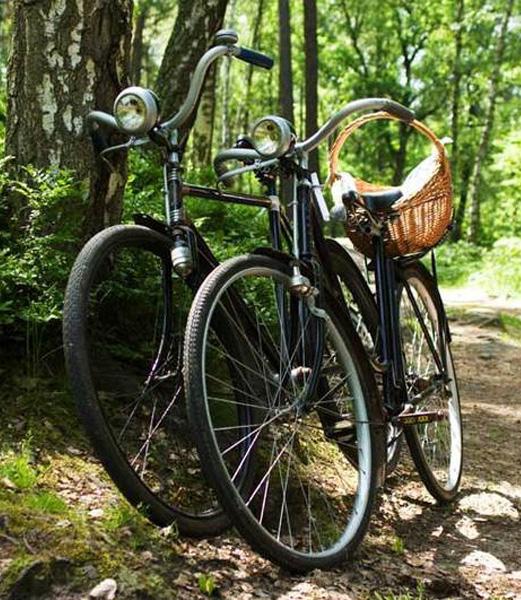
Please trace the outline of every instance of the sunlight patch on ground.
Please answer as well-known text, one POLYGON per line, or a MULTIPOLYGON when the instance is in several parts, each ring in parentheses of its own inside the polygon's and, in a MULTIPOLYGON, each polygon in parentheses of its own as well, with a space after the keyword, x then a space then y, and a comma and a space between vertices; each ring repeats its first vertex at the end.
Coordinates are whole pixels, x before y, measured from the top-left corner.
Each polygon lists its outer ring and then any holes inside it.
POLYGON ((466 516, 464 516, 455 525, 456 529, 461 535, 470 540, 478 539, 479 533, 475 523, 473 520, 466 516))
POLYGON ((460 510, 469 511, 485 516, 506 517, 515 520, 519 520, 519 514, 512 502, 503 496, 497 493, 493 493, 481 492, 483 493, 472 494, 464 497, 459 503, 460 510))
POLYGON ((503 562, 491 554, 483 551, 475 550, 470 553, 462 559, 461 563, 466 566, 475 567, 489 571, 496 571, 505 572, 506 568, 503 562))

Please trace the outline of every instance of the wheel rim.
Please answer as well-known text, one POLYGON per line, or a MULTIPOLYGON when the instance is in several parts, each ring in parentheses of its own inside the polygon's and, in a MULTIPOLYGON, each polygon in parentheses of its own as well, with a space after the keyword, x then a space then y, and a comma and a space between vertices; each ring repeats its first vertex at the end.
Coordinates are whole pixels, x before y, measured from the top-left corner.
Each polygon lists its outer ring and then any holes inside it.
MULTIPOLYGON (((442 420, 413 426, 412 430, 415 435, 425 463, 436 482, 443 490, 450 492, 457 488, 461 472, 462 452, 461 420, 458 391, 451 354, 446 340, 442 342, 439 335, 438 312, 430 294, 421 280, 417 278, 407 278, 412 295, 440 357, 442 348, 441 344, 445 343, 448 383, 437 385, 434 390, 415 404, 415 410, 432 411, 440 411, 446 417, 442 420)), ((416 397, 439 377, 440 372, 406 290, 403 287, 400 302, 400 318, 403 353, 408 395, 409 399, 416 397)))
POLYGON ((212 491, 202 478, 195 446, 188 426, 182 381, 182 354, 184 327, 192 295, 182 280, 172 277, 169 251, 139 244, 116 245, 98 265, 97 276, 90 286, 86 311, 87 354, 94 397, 99 408, 108 433, 129 467, 147 490, 166 508, 190 516, 211 516, 219 512, 218 504, 212 491))
POLYGON ((294 554, 315 557, 333 554, 348 545, 356 535, 364 518, 370 492, 371 448, 369 424, 360 383, 353 364, 340 332, 330 319, 326 319, 324 356, 319 387, 312 401, 300 405, 298 400, 304 398, 311 375, 305 372, 305 351, 296 351, 311 330, 315 318, 308 314, 296 336, 280 325, 280 313, 288 314, 292 299, 289 293, 290 277, 275 270, 257 267, 242 271, 228 280, 212 302, 204 334, 201 371, 206 408, 206 417, 224 477, 216 484, 223 494, 231 492, 250 523, 274 544, 294 554), (228 396, 220 397, 214 392, 216 355, 223 354, 211 333, 212 321, 224 317, 244 343, 241 364, 235 363, 246 374, 249 401, 256 418, 247 425, 223 420, 218 405, 232 401, 228 396), (232 294, 237 294, 248 308, 253 324, 246 326, 240 312, 233 309, 232 294), (242 471, 244 456, 251 456, 256 472, 245 475, 242 471), (239 473, 249 480, 248 486, 242 488, 235 482, 239 473), (268 339, 274 349, 278 366, 265 347, 268 339), (355 452, 356 461, 349 457, 355 452))

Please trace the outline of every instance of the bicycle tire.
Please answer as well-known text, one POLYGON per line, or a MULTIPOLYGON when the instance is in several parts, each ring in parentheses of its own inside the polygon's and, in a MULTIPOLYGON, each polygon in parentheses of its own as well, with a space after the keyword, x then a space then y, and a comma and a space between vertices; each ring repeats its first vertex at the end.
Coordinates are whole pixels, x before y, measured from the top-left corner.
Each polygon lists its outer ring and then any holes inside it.
MULTIPOLYGON (((359 477, 363 482, 358 490, 354 517, 348 523, 341 539, 331 551, 317 553, 309 540, 310 553, 298 551, 284 543, 280 530, 283 510, 288 511, 288 507, 280 509, 277 539, 269 528, 275 528, 275 519, 269 524, 270 516, 265 517, 265 507, 270 505, 264 496, 260 507, 252 509, 248 506, 262 484, 266 490, 276 489, 276 484, 270 483, 272 470, 287 446, 283 447, 260 481, 248 501, 237 489, 223 458, 230 449, 252 435, 251 431, 241 438, 221 451, 216 432, 234 427, 213 427, 211 401, 215 400, 207 390, 207 384, 210 379, 205 377, 207 355, 205 349, 213 347, 206 339, 213 315, 223 318, 217 307, 220 300, 242 276, 254 273, 260 276, 275 277, 276 281, 290 282, 291 267, 268 256, 252 255, 229 259, 212 272, 201 286, 192 305, 186 330, 184 368, 189 418, 193 428, 198 431, 197 445, 202 465, 231 521, 254 549, 267 558, 291 571, 303 572, 316 568, 329 568, 339 563, 358 546, 365 534, 373 507, 382 466, 383 448, 381 432, 383 422, 373 373, 362 345, 356 335, 348 317, 343 324, 329 307, 324 308, 331 320, 330 328, 336 332, 335 341, 351 367, 350 377, 356 377, 357 415, 362 415, 359 457, 363 462, 359 477)), ((274 385, 283 378, 269 375, 262 365, 263 381, 258 387, 274 385)), ((253 443, 257 456, 265 458, 270 454, 264 450, 257 435, 253 443)), ((289 476, 291 459, 288 457, 286 485, 282 490, 284 502, 289 476)), ((273 444, 272 449, 277 448, 280 439, 275 435, 267 441, 273 444)), ((300 438, 297 442, 299 452, 305 452, 308 442, 301 443, 300 438)), ((307 510, 311 511, 312 499, 308 482, 307 510)), ((251 351, 255 353, 262 345, 262 340, 257 340, 251 351)), ((259 400, 259 407, 268 412, 270 403, 264 404, 259 400)), ((300 478, 294 489, 300 486, 304 497, 304 486, 300 478)), ((260 430, 268 420, 266 411, 264 421, 255 431, 260 430)), ((270 506, 278 508, 276 499, 270 506)), ((288 524, 291 545, 291 525, 288 524)), ((309 531, 312 527, 310 516, 309 531)))
POLYGON ((104 230, 90 239, 78 255, 70 274, 64 301, 63 332, 65 358, 70 384, 82 424, 96 453, 110 477, 130 503, 141 510, 154 523, 163 527, 176 523, 181 534, 200 537, 218 534, 230 524, 221 509, 201 515, 192 514, 173 504, 151 488, 131 465, 109 421, 94 372, 94 354, 90 347, 89 328, 89 301, 95 289, 95 282, 102 278, 100 274, 116 253, 128 249, 136 250, 143 257, 148 252, 164 261, 169 261, 172 242, 169 238, 148 228, 137 225, 117 225, 104 230))
MULTIPOLYGON (((428 440, 430 432, 443 434, 443 426, 436 422, 425 425, 411 425, 404 427, 406 437, 415 466, 427 490, 440 503, 448 503, 454 500, 458 493, 463 467, 463 441, 461 411, 458 385, 449 341, 448 324, 445 319, 442 300, 433 277, 421 263, 415 263, 398 270, 398 290, 400 301, 400 315, 402 335, 402 347, 404 351, 405 367, 407 372, 407 356, 403 322, 405 311, 403 307, 405 281, 415 291, 425 309, 425 314, 428 318, 434 331, 439 328, 439 319, 446 323, 446 330, 443 336, 435 337, 437 349, 441 356, 442 342, 439 338, 445 339, 445 350, 449 382, 444 395, 450 395, 447 404, 447 410, 449 426, 450 448, 446 475, 443 468, 436 469, 439 474, 437 475, 424 447, 432 446, 434 452, 442 446, 428 440), (446 477, 445 484, 441 479, 446 477)), ((439 400, 435 406, 439 408, 446 400, 439 400)))

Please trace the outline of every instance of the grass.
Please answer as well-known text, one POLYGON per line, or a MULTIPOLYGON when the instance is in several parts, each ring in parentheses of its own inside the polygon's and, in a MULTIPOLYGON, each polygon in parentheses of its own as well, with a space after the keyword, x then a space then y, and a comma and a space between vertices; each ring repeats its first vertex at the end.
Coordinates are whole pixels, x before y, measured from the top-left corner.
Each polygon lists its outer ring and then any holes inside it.
POLYGON ((4 487, 13 487, 23 490, 29 489, 35 486, 38 476, 36 470, 31 463, 31 456, 27 443, 23 443, 18 453, 9 450, 0 457, 0 478, 4 483, 4 487))

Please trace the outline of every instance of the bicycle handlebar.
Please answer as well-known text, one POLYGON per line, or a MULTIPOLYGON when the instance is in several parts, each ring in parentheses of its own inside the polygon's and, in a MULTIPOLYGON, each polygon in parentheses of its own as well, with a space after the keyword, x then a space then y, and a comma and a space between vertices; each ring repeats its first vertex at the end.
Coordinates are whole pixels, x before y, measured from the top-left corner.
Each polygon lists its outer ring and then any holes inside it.
POLYGON ((214 159, 213 164, 215 172, 219 177, 225 174, 227 170, 224 166, 227 161, 232 160, 240 160, 244 161, 249 160, 256 160, 261 158, 261 157, 256 150, 247 148, 230 148, 219 152, 214 159))
MULTIPOLYGON (((307 139, 296 144, 294 150, 298 153, 312 150, 334 131, 343 120, 353 113, 368 110, 383 110, 407 122, 414 120, 415 116, 414 112, 395 101, 384 98, 367 98, 350 102, 331 117, 323 126, 307 139)), ((254 149, 231 148, 219 152, 214 160, 214 168, 221 182, 246 171, 242 169, 235 169, 228 172, 223 168, 226 161, 231 160, 254 160, 262 158, 254 149)))
POLYGON ((307 139, 296 144, 295 149, 298 152, 309 152, 315 148, 326 138, 333 133, 343 120, 353 113, 368 110, 383 110, 407 122, 413 121, 415 117, 414 112, 399 103, 389 99, 383 98, 367 98, 350 102, 331 117, 323 126, 307 139))
MULTIPOLYGON (((267 69, 271 69, 274 63, 273 59, 257 51, 234 45, 238 38, 236 33, 230 30, 223 30, 216 35, 216 40, 222 43, 209 49, 200 59, 195 68, 186 99, 176 114, 158 126, 163 129, 170 130, 178 128, 187 121, 197 106, 207 72, 212 63, 220 57, 226 55, 235 57, 247 63, 267 69)), ((92 136, 94 123, 106 126, 121 131, 112 115, 99 111, 92 111, 87 116, 87 123, 92 136)))

